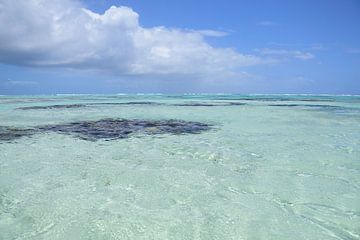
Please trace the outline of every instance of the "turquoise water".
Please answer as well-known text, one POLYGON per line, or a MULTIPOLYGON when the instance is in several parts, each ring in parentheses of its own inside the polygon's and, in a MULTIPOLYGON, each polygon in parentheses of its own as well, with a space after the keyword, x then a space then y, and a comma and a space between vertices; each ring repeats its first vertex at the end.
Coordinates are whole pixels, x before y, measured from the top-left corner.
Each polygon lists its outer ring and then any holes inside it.
POLYGON ((162 134, 156 135, 136 134, 123 139, 88 141, 72 135, 47 132, 0 142, 0 239, 253 239, 360 239, 360 96, 266 95, 218 95, 69 95, 0 97, 0 126, 23 129, 37 126, 114 118, 157 120, 177 119, 212 124, 211 129, 198 134, 162 134), (61 105, 80 104, 75 108, 18 109, 23 107, 61 105), (133 102, 148 102, 143 104, 133 104, 133 102))

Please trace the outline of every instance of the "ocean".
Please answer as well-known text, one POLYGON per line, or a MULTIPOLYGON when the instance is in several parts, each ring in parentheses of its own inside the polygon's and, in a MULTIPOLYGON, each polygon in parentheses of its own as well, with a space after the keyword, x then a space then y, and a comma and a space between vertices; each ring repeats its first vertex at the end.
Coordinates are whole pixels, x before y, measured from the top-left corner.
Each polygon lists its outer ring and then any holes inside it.
POLYGON ((17 239, 181 239, 293 239, 360 239, 360 96, 195 94, 177 95, 147 94, 14 96, 0 96, 0 240, 17 239))

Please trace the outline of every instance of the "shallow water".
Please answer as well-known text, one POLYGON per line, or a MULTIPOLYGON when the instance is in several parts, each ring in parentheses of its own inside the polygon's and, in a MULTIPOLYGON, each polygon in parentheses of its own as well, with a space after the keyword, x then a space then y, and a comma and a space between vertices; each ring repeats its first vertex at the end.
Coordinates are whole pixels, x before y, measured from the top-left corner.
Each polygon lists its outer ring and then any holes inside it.
POLYGON ((203 123, 212 126, 209 130, 194 134, 149 134, 145 131, 119 139, 99 139, 92 141, 59 132, 43 132, 0 142, 0 239, 254 239, 360 239, 360 96, 262 95, 54 95, 49 96, 0 96, 0 130, 6 128, 28 129, 43 126, 107 119, 133 119, 160 121, 172 119, 203 123))

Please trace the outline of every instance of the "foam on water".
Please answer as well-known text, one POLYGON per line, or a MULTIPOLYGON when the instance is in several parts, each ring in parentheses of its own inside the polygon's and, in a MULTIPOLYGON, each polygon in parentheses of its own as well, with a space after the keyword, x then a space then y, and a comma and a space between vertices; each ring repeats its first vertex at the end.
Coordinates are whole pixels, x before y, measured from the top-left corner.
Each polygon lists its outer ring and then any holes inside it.
MULTIPOLYGON (((211 95, 64 95, 17 97, 0 96, 0 124, 3 128, 32 129, 38 126, 63 126, 70 123, 108 119, 134 119, 161 122, 171 119, 212 125, 210 130, 194 134, 171 134, 151 135, 140 133, 126 138, 91 141, 52 131, 0 142, 0 239, 253 239, 360 239, 360 97, 353 96, 239 95, 211 95), (121 104, 130 102, 154 102, 159 104, 121 104), (71 105, 78 107, 47 107, 71 105)), ((106 131, 106 126, 102 126, 101 131, 106 131)))

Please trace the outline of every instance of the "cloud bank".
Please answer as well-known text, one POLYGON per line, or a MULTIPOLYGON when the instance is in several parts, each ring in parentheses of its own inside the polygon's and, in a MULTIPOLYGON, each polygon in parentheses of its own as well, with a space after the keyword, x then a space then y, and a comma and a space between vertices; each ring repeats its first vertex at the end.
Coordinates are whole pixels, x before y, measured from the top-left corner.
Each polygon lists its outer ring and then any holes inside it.
POLYGON ((128 7, 111 7, 101 15, 83 7, 79 2, 67 0, 0 0, 0 63, 38 67, 56 67, 77 69, 107 71, 113 73, 128 75, 161 74, 180 74, 209 75, 220 73, 230 72, 240 67, 260 64, 264 60, 254 55, 246 55, 229 48, 216 48, 206 42, 206 37, 224 37, 227 33, 210 30, 194 31, 195 30, 173 29, 161 26, 150 28, 142 27, 139 23, 139 15, 128 7))
POLYGON ((284 60, 285 59, 291 59, 293 58, 303 60, 309 60, 315 58, 315 57, 312 53, 296 50, 276 49, 265 48, 261 49, 255 49, 255 51, 264 56, 268 56, 272 57, 272 59, 284 60))

